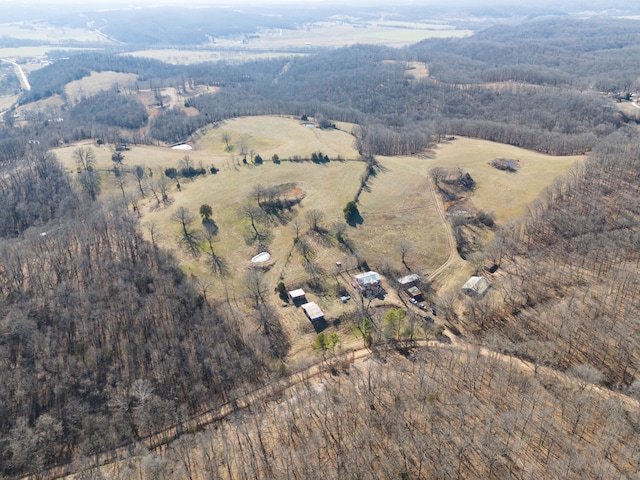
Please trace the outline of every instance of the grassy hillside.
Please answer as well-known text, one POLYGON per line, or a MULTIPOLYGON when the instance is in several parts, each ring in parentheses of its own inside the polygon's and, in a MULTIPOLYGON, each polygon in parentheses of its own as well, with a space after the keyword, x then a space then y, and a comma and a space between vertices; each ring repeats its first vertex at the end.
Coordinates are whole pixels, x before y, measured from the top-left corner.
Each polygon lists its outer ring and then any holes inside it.
MULTIPOLYGON (((346 132, 350 125, 339 125, 343 130, 321 130, 304 126, 299 120, 282 117, 248 117, 228 121, 218 127, 206 129, 194 138, 192 150, 187 152, 158 147, 134 146, 124 153, 123 178, 126 196, 135 200, 147 238, 152 224, 156 243, 175 252, 187 272, 199 278, 210 299, 244 299, 246 310, 250 304, 245 278, 252 265, 249 259, 266 249, 272 257, 265 270, 265 284, 269 292, 281 281, 290 289, 304 287, 332 321, 353 312, 357 305, 343 305, 338 298, 343 293, 355 294, 350 284, 359 264, 366 262, 371 269, 390 272, 390 283, 398 275, 414 272, 427 276, 445 262, 449 256, 448 226, 439 215, 436 202, 442 202, 431 190, 430 170, 437 167, 463 168, 476 179, 478 187, 471 195, 470 202, 479 208, 495 211, 498 222, 506 222, 523 213, 526 204, 580 157, 553 157, 512 147, 479 140, 460 138, 438 145, 427 155, 411 157, 378 157, 379 165, 360 196, 358 206, 364 222, 345 229, 346 246, 335 239, 335 225, 344 223, 342 209, 356 194, 366 167, 353 149, 353 137, 346 132), (199 207, 203 204, 211 205, 218 230, 212 247, 226 267, 224 275, 214 274, 209 263, 209 246, 200 240, 201 253, 195 258, 179 246, 180 227, 172 217, 179 208, 186 208, 197 217, 195 228, 200 229, 199 207), (249 220, 242 209, 253 201, 257 187, 285 187, 303 196, 302 201, 283 217, 262 219, 261 223, 267 236, 262 242, 253 238, 249 220), (159 206, 148 187, 168 168, 178 166, 186 154, 194 164, 215 165, 219 170, 218 174, 180 181, 181 190, 170 180, 170 204, 159 206), (501 157, 518 158, 521 166, 515 174, 501 171, 489 165, 490 160, 501 157), (326 164, 287 161, 289 157, 303 157, 319 150, 335 159, 326 164), (241 162, 241 143, 266 159, 262 165, 241 162), (321 211, 322 236, 310 231, 307 215, 311 211, 321 211), (295 240, 297 231, 309 249, 309 257, 318 273, 309 274, 308 263, 295 240), (142 199, 133 171, 136 164, 144 167, 145 176, 141 182, 146 195, 142 199), (402 241, 408 246, 404 265, 397 245, 402 241), (336 261, 353 272, 336 275, 336 261), (228 134, 232 151, 227 153, 223 134, 228 134), (276 153, 282 160, 278 165, 270 159, 276 153), (349 160, 336 162, 338 156, 349 160)), ((301 311, 281 303, 275 294, 271 298, 291 345, 289 358, 297 360, 309 357, 317 333, 301 311)), ((122 199, 122 191, 111 170, 114 166, 109 148, 95 147, 96 163, 103 179, 102 197, 105 201, 122 199)), ((440 282, 458 287, 470 273, 469 267, 457 263, 440 282)), ((332 329, 341 335, 343 347, 360 344, 349 323, 332 329)), ((373 304, 403 306, 406 302, 389 283, 387 296, 373 304)), ((75 171, 74 151, 77 145, 57 150, 57 154, 70 171, 75 171)))

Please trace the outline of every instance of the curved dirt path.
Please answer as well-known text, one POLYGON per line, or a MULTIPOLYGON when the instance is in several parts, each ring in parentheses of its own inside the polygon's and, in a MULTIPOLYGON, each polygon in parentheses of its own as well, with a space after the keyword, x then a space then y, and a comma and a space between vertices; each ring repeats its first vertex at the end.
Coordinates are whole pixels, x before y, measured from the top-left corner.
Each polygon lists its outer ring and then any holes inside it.
POLYGON ((438 213, 445 227, 449 251, 448 256, 444 263, 430 273, 429 279, 432 283, 436 279, 452 264, 459 258, 457 252, 455 240, 450 226, 447 220, 443 205, 440 198, 436 192, 436 188, 432 179, 428 179, 428 185, 434 200, 435 205, 438 211, 438 213))
MULTIPOLYGON (((279 395, 299 384, 329 372, 330 364, 323 359, 316 363, 286 378, 278 380, 246 393, 240 397, 218 407, 199 414, 182 424, 173 426, 161 432, 99 456, 98 462, 101 467, 128 458, 134 457, 167 445, 182 435, 198 431, 238 411, 250 409, 253 404, 279 395)), ((553 376, 559 382, 579 388, 577 379, 555 369, 539 365, 535 366, 530 362, 507 354, 496 352, 480 345, 474 345, 456 336, 451 343, 445 343, 434 340, 414 340, 414 348, 422 348, 426 347, 465 350, 478 353, 483 356, 496 358, 505 363, 514 363, 529 375, 535 376, 537 372, 553 376)), ((640 402, 636 399, 596 384, 589 384, 586 388, 606 398, 617 398, 628 407, 636 409, 640 407, 640 402)), ((69 464, 45 472, 38 478, 55 479, 79 473, 84 470, 77 468, 79 464, 69 464)), ((376 354, 366 347, 336 355, 333 360, 348 360, 351 364, 368 357, 375 358, 376 354)), ((384 353, 393 352, 391 347, 384 353)), ((21 478, 35 478, 30 475, 21 478)))
MULTIPOLYGON (((251 405, 259 401, 272 398, 303 382, 307 382, 311 379, 330 372, 336 361, 348 361, 352 364, 368 357, 375 358, 377 354, 368 348, 361 348, 336 355, 331 363, 324 359, 283 379, 277 380, 251 391, 232 401, 197 415, 179 425, 173 426, 159 433, 139 440, 129 445, 96 456, 99 466, 105 466, 111 463, 134 457, 167 445, 182 435, 198 431, 238 411, 250 409, 251 405)), ((480 345, 471 344, 463 338, 453 337, 451 343, 445 343, 434 340, 418 340, 413 342, 413 348, 422 348, 426 347, 463 350, 498 359, 506 364, 514 363, 523 371, 532 376, 536 376, 536 372, 554 377, 557 381, 575 388, 580 388, 577 379, 553 368, 534 364, 514 356, 497 352, 480 345)), ((636 399, 596 384, 589 384, 587 388, 606 398, 617 398, 628 407, 636 409, 640 407, 640 402, 636 399)), ((56 479, 83 472, 84 468, 77 463, 72 463, 43 472, 38 478, 45 479, 56 479)), ((383 346, 382 352, 394 351, 393 347, 383 346)), ((24 476, 20 478, 35 478, 32 476, 24 476)))

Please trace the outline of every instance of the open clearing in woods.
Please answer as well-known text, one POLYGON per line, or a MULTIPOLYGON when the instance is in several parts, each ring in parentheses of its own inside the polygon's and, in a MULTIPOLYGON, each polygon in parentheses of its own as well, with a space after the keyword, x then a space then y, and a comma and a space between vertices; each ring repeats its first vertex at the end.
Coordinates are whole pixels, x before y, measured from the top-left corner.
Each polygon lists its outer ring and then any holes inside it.
POLYGON ((570 166, 577 162, 584 160, 585 156, 570 156, 560 157, 547 155, 507 145, 481 140, 456 137, 456 139, 447 143, 438 145, 435 150, 436 156, 431 163, 431 167, 442 167, 455 168, 459 166, 470 174, 476 182, 477 188, 470 197, 476 208, 495 212, 498 223, 514 219, 525 213, 525 207, 559 176, 567 172, 570 166), (515 173, 496 169, 488 164, 494 158, 506 158, 520 161, 520 166, 515 173))
MULTIPOLYGON (((136 146, 125 152, 124 167, 131 171, 136 164, 160 176, 167 167, 178 168, 180 160, 187 154, 195 166, 214 164, 220 172, 191 180, 181 180, 181 192, 172 184, 170 195, 173 201, 168 207, 158 207, 150 191, 139 205, 142 226, 156 225, 159 245, 175 251, 186 271, 209 285, 207 293, 211 299, 230 297, 239 301, 247 296, 242 280, 251 264, 250 259, 263 249, 251 237, 250 222, 241 215, 242 206, 251 198, 254 186, 287 186, 301 190, 305 198, 280 222, 273 220, 261 229, 270 233, 266 245, 273 259, 265 264, 267 293, 273 300, 292 345, 291 356, 308 355, 316 333, 300 309, 282 304, 272 292, 279 280, 289 289, 302 287, 308 290, 308 299, 317 302, 331 321, 356 308, 352 301, 345 305, 338 298, 339 290, 350 289, 350 273, 337 274, 335 261, 343 262, 346 268, 355 266, 354 256, 330 234, 311 234, 305 216, 312 209, 323 213, 322 225, 329 231, 334 223, 344 221, 342 210, 357 192, 365 166, 353 148, 353 137, 345 131, 312 129, 296 119, 281 117, 255 117, 234 119, 206 129, 191 143, 195 149, 188 152, 172 150, 166 147, 136 146), (194 225, 200 226, 199 207, 205 203, 210 205, 219 230, 214 246, 215 251, 226 263, 229 273, 224 279, 212 276, 205 252, 198 258, 188 256, 178 245, 179 226, 170 218, 177 208, 186 207, 198 217, 194 225), (320 290, 309 289, 310 274, 305 270, 303 257, 294 244, 295 222, 299 223, 300 236, 310 245, 312 261, 319 266, 324 288, 320 290), (296 155, 307 157, 318 149, 334 160, 338 155, 349 160, 317 164, 310 162, 291 162, 284 159, 296 155), (263 165, 243 164, 239 152, 241 139, 249 150, 264 157, 263 165), (225 152, 224 132, 229 135, 232 152, 225 152), (282 160, 276 165, 270 158, 276 152, 282 160)), ((380 166, 359 198, 359 207, 364 223, 346 228, 345 237, 350 240, 354 252, 375 270, 385 263, 399 270, 404 270, 397 247, 401 240, 410 245, 405 261, 414 273, 429 273, 446 261, 449 251, 447 225, 438 214, 436 200, 429 187, 431 169, 435 167, 462 168, 476 180, 478 186, 469 199, 477 208, 494 211, 499 222, 505 222, 524 213, 526 205, 557 177, 582 157, 553 157, 513 147, 475 139, 458 138, 436 146, 427 156, 399 157, 377 157, 380 166), (514 173, 497 170, 488 164, 493 158, 519 159, 520 168, 514 173)), ((98 168, 104 172, 103 199, 122 198, 112 173, 111 148, 94 147, 98 168)), ((57 155, 72 172, 76 169, 73 153, 77 146, 57 149, 57 155)), ((340 331, 343 347, 361 341, 352 336, 350 326, 343 326, 340 331)), ((127 189, 133 196, 139 190, 133 174, 127 173, 127 189)), ((390 288, 384 304, 403 306, 396 294, 390 288)), ((466 276, 467 272, 447 271, 447 275, 466 276)), ((340 126, 350 132, 350 125, 340 126)))
POLYGON ((109 71, 107 72, 92 72, 90 75, 79 80, 72 81, 65 86, 65 93, 72 103, 77 103, 83 97, 89 97, 98 93, 104 90, 108 90, 117 86, 126 89, 130 88, 137 82, 137 75, 132 73, 121 73, 109 71))

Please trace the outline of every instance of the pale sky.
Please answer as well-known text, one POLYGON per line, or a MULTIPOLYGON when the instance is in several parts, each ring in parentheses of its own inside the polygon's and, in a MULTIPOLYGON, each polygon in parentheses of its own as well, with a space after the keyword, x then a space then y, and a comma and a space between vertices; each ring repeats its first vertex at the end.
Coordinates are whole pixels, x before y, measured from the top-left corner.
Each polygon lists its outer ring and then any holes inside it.
POLYGON ((457 8, 474 7, 474 9, 485 7, 521 7, 530 10, 543 9, 551 9, 557 11, 573 12, 590 10, 601 11, 613 9, 640 10, 640 6, 636 0, 537 0, 533 2, 518 0, 343 0, 225 0, 45 0, 0 0, 0 23, 2 23, 2 10, 23 7, 43 7, 48 11, 55 10, 56 5, 63 7, 78 7, 79 11, 132 7, 155 6, 227 6, 232 7, 237 6, 258 5, 266 7, 273 6, 287 6, 303 8, 313 6, 336 6, 343 10, 351 6, 377 7, 390 9, 404 5, 414 6, 435 7, 453 11, 457 8))

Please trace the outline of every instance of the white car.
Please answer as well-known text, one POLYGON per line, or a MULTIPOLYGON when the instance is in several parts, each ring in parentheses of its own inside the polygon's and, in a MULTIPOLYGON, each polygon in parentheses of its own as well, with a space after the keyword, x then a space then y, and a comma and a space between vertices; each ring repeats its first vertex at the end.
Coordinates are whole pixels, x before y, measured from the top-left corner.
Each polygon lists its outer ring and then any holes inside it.
POLYGON ((416 304, 418 303, 416 299, 414 298, 409 298, 409 300, 412 304, 416 304))

